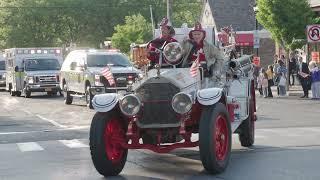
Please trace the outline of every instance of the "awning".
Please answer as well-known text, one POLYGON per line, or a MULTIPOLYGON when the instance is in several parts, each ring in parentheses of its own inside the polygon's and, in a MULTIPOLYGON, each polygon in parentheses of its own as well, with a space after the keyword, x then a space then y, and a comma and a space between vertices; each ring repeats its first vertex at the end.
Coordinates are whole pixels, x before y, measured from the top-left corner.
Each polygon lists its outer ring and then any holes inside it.
MULTIPOLYGON (((236 42, 236 46, 253 46, 254 37, 252 33, 243 33, 239 34, 236 34, 235 40, 236 42)), ((219 41, 227 45, 228 43, 228 36, 225 34, 219 33, 218 35, 219 41)))

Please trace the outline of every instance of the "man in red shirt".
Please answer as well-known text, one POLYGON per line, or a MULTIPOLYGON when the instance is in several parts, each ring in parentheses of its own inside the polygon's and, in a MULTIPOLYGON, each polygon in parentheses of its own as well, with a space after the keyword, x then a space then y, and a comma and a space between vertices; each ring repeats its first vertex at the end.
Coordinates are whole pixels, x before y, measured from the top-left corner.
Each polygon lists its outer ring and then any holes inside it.
MULTIPOLYGON (((174 29, 167 18, 163 18, 163 19, 160 24, 161 36, 149 42, 147 48, 147 57, 150 61, 151 69, 155 64, 159 64, 159 60, 160 54, 159 50, 162 51, 162 50, 165 46, 166 45, 171 42, 177 42, 177 40, 172 37, 175 35, 175 31, 174 29)), ((165 60, 163 59, 162 60, 162 64, 166 64, 165 60)), ((162 57, 165 58, 164 56, 162 57)))

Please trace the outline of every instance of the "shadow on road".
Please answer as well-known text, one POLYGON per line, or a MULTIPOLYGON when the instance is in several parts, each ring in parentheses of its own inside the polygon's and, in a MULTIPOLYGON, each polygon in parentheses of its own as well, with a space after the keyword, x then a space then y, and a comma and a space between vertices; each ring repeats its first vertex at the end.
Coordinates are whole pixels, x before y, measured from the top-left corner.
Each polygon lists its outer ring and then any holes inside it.
POLYGON ((115 177, 101 178, 101 180, 109 179, 108 180, 110 179, 113 180, 166 180, 161 178, 148 177, 144 176, 132 175, 120 175, 115 177))
POLYGON ((42 94, 44 95, 38 94, 34 95, 30 95, 32 96, 29 98, 34 99, 49 99, 47 100, 52 99, 63 99, 63 96, 57 95, 50 95, 42 94))

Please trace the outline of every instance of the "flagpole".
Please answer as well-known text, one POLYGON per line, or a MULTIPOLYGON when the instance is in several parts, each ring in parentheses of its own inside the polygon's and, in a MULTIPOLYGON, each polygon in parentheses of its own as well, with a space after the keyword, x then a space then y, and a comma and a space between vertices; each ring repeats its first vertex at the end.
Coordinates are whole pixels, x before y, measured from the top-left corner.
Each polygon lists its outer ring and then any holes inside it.
MULTIPOLYGON (((199 70, 199 58, 200 54, 201 53, 197 52, 197 57, 196 59, 192 64, 190 68, 190 74, 193 78, 195 81, 196 88, 195 91, 194 102, 195 102, 197 94, 199 88, 198 87, 197 74, 199 73, 197 73, 199 70), (194 69, 195 70, 197 71, 195 75, 194 73, 194 69)), ((201 83, 200 81, 200 85, 201 87, 201 83)), ((201 77, 201 74, 200 75, 201 77)))

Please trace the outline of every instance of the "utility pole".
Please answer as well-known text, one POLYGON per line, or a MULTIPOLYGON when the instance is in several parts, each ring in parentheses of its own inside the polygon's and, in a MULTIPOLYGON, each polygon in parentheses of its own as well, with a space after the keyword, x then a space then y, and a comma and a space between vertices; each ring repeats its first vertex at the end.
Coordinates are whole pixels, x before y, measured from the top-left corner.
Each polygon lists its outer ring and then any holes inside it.
POLYGON ((150 5, 150 11, 151 19, 152 31, 153 35, 154 33, 155 28, 154 23, 153 14, 152 5, 150 5))
POLYGON ((171 22, 172 23, 171 19, 172 7, 172 0, 167 0, 167 17, 170 23, 171 22))

